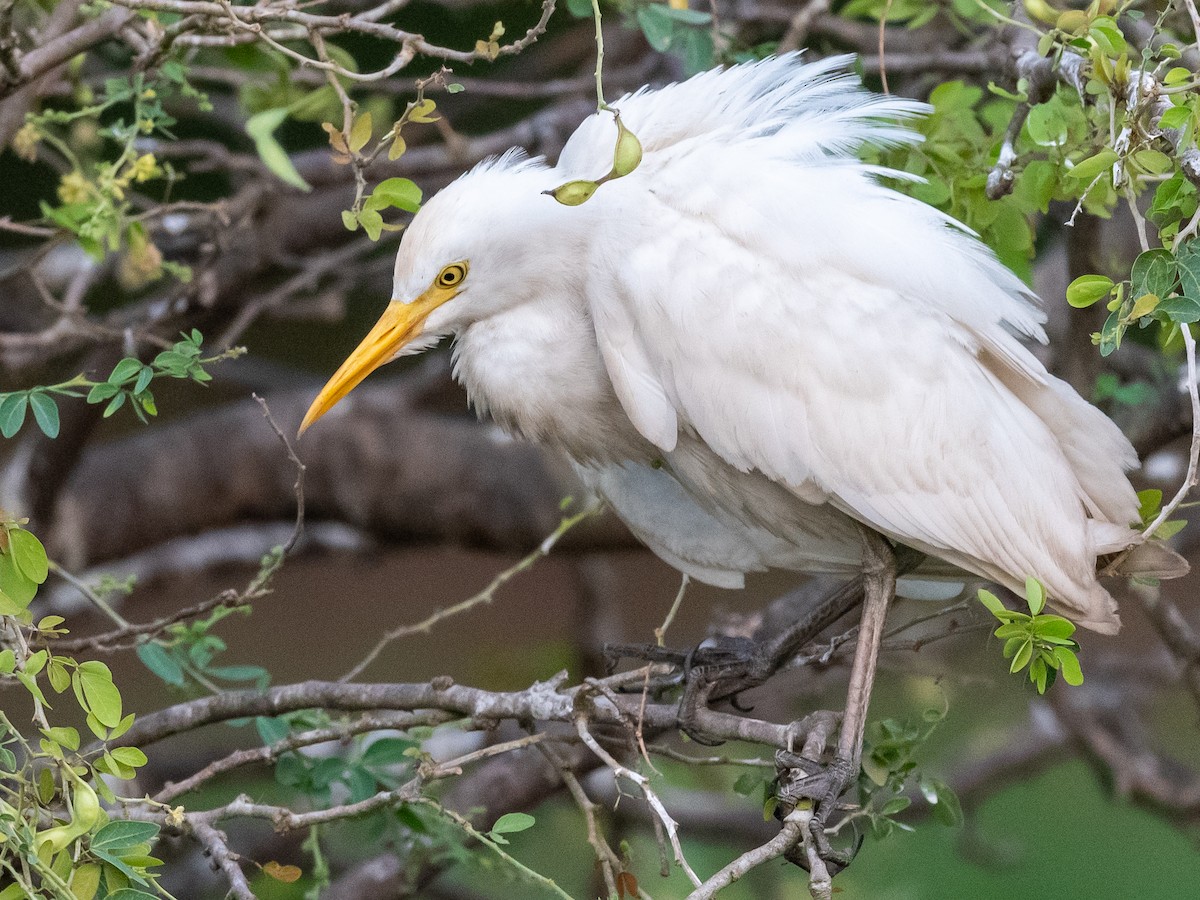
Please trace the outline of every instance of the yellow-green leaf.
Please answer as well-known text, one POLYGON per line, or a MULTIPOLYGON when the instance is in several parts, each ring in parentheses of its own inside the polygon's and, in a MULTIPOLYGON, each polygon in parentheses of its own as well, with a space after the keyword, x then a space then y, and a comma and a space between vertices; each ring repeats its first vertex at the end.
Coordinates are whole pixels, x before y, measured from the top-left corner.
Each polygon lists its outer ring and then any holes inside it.
POLYGON ((371 138, 373 130, 373 120, 370 111, 364 111, 355 119, 350 132, 349 149, 355 153, 362 149, 371 138))

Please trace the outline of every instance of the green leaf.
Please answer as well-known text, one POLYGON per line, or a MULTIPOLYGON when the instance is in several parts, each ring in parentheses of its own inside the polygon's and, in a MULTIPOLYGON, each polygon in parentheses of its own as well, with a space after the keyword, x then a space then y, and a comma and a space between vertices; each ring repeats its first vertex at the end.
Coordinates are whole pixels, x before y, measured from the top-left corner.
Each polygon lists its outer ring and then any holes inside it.
POLYGON ((1092 305, 1109 294, 1115 285, 1112 279, 1101 275, 1083 275, 1072 281, 1066 292, 1066 298, 1069 304, 1076 308, 1085 308, 1092 305))
POLYGON ((1132 297, 1139 297, 1146 294, 1154 294, 1160 298, 1167 297, 1174 289, 1178 276, 1177 268, 1174 256, 1166 249, 1156 249, 1142 252, 1133 263, 1131 273, 1132 297))
POLYGON ((1041 612, 1045 605, 1046 600, 1046 596, 1044 587, 1038 579, 1031 577, 1027 577, 1025 587, 1027 602, 1032 614, 1036 616, 1041 612))
POLYGON ((361 761, 363 765, 377 767, 409 762, 410 758, 407 754, 408 750, 417 745, 413 741, 391 737, 384 737, 376 740, 369 745, 363 753, 361 761))
POLYGON ((1192 298, 1200 298, 1200 247, 1197 247, 1195 242, 1188 242, 1180 250, 1176 258, 1177 265, 1183 294, 1192 298))
POLYGON ((408 178, 394 177, 386 179, 377 185, 368 201, 368 208, 379 209, 389 207, 395 207, 409 212, 418 212, 422 199, 422 189, 408 178))
POLYGON ((0 591, 23 610, 28 606, 37 592, 38 584, 26 575, 17 567, 13 554, 0 552, 0 591))
POLYGON ((933 817, 943 825, 954 827, 961 825, 963 821, 963 815, 960 802, 956 794, 947 784, 937 779, 929 778, 928 782, 932 790, 936 793, 937 801, 932 810, 933 817))
POLYGON ((9 533, 9 551, 16 566, 25 577, 40 585, 45 582, 48 575, 48 560, 46 550, 40 541, 33 533, 21 528, 14 528, 9 533))
POLYGON ((1181 519, 1177 520, 1169 520, 1163 523, 1154 533, 1153 537, 1164 541, 1169 539, 1184 529, 1188 523, 1187 520, 1181 519))
POLYGON ((101 724, 109 728, 114 728, 122 721, 122 703, 119 691, 113 683, 111 671, 104 663, 94 660, 88 660, 79 665, 75 676, 86 700, 89 711, 101 724))
POLYGON ((247 133, 254 141, 257 152, 268 169, 285 183, 305 191, 310 191, 311 187, 299 174, 287 153, 274 136, 274 132, 288 116, 288 110, 284 108, 275 108, 263 111, 253 116, 246 122, 245 129, 247 133))
POLYGON ((354 120, 351 129, 349 143, 350 150, 355 153, 361 150, 371 138, 373 129, 373 120, 370 111, 365 111, 354 120))
POLYGON ((143 366, 132 389, 134 394, 141 394, 149 385, 155 374, 153 368, 149 366, 143 366))
POLYGON ((669 13, 668 7, 664 4, 655 3, 640 7, 636 10, 636 20, 651 47, 658 52, 665 52, 670 46, 676 25, 669 13))
POLYGON ((129 746, 116 748, 111 751, 112 756, 119 762, 132 768, 137 768, 147 764, 148 759, 144 752, 136 747, 129 746))
POLYGON ((119 410, 124 404, 127 397, 126 393, 118 393, 106 407, 102 414, 102 418, 109 418, 119 410))
POLYGON ((140 374, 143 365, 140 360, 127 356, 118 362, 106 380, 111 385, 122 385, 132 380, 140 374))
POLYGON ((78 731, 72 727, 61 726, 47 729, 41 729, 42 733, 50 739, 74 751, 79 749, 80 743, 80 739, 78 731))
POLYGON ((106 895, 104 900, 159 900, 158 895, 149 893, 133 888, 126 887, 106 895))
POLYGON ((1032 639, 1026 639, 1022 644, 1020 648, 1014 656, 1010 669, 1010 673, 1015 673, 1019 671, 1030 662, 1033 652, 1033 644, 1032 639))
POLYGON ((446 88, 447 92, 451 94, 456 94, 465 90, 464 84, 456 83, 447 83, 446 88))
POLYGON ((1009 611, 1003 604, 996 595, 991 592, 981 588, 978 592, 978 598, 993 615, 1000 616, 1006 615, 1009 611))
POLYGON ((60 421, 58 409, 55 400, 48 394, 38 391, 34 391, 29 394, 29 403, 37 423, 42 432, 49 438, 53 439, 58 436, 60 429, 60 421))
POLYGON ((1181 324, 1191 323, 1200 321, 1200 302, 1188 296, 1173 296, 1159 302, 1155 309, 1155 313, 1161 314, 1166 317, 1169 321, 1181 324))
POLYGON ((911 805, 911 799, 906 796, 900 795, 891 798, 884 804, 880 811, 880 815, 890 816, 903 811, 911 805))
POLYGON ((1061 105, 1053 103, 1043 103, 1031 107, 1026 123, 1026 131, 1032 141, 1040 146, 1047 147, 1057 147, 1065 143, 1068 137, 1067 123, 1061 105))
POLYGON ((1146 489, 1136 492, 1140 505, 1139 514, 1141 523, 1149 523, 1158 513, 1161 508, 1163 493, 1161 489, 1146 489))
POLYGON ((76 900, 93 900, 99 888, 102 870, 100 865, 96 863, 86 863, 76 867, 69 882, 71 893, 76 900))
POLYGON ((31 695, 39 701, 44 706, 48 708, 52 708, 34 678, 25 672, 21 671, 16 671, 15 676, 31 695))
POLYGON ((288 722, 284 719, 276 717, 260 717, 255 718, 255 725, 260 738, 264 745, 272 745, 288 737, 290 730, 288 722))
POLYGON ((1039 615, 1032 622, 1033 631, 1039 638, 1065 639, 1070 638, 1075 632, 1077 627, 1074 623, 1063 617, 1055 615, 1039 615))
POLYGON ((157 643, 145 643, 138 646, 136 652, 138 657, 146 667, 163 681, 171 685, 179 687, 184 685, 185 679, 182 667, 166 649, 157 643))
POLYGON ((115 396, 120 392, 120 388, 116 385, 103 382, 93 386, 86 397, 86 403, 94 404, 106 401, 115 396))
POLYGON ((1112 167, 1118 161, 1119 157, 1115 151, 1108 147, 1098 153, 1081 161, 1065 173, 1066 177, 1089 184, 1112 167))
POLYGON ((1165 85, 1170 86, 1181 84, 1189 81, 1192 77, 1192 72, 1188 68, 1182 67, 1174 67, 1166 73, 1162 80, 1165 85))
POLYGON ((11 438, 19 431, 23 424, 28 406, 28 392, 18 392, 5 395, 3 401, 0 401, 0 433, 6 438, 11 438))
POLYGON ((536 819, 531 815, 519 812, 513 812, 502 815, 490 829, 489 835, 516 833, 529 829, 536 823, 536 819))
POLYGON ((370 240, 375 241, 380 237, 384 225, 382 217, 378 211, 364 208, 358 215, 358 220, 370 240))
POLYGON ((1059 664, 1064 679, 1069 685, 1076 686, 1083 684, 1084 678, 1078 658, 1071 649, 1059 646, 1054 648, 1053 653, 1059 664))

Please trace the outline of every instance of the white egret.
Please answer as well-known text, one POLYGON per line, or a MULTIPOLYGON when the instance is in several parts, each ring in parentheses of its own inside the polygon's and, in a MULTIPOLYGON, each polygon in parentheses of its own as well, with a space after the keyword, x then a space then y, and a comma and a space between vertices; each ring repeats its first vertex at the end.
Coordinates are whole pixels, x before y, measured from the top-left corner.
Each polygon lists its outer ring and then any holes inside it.
POLYGON ((864 555, 857 522, 939 559, 1018 590, 1031 575, 1045 583, 1051 602, 1088 628, 1111 634, 1120 626, 1114 600, 1096 579, 1096 558, 1134 543, 1139 501, 1124 472, 1138 463, 1133 448, 1113 423, 1044 367, 1019 338, 1045 339, 1035 296, 953 219, 886 186, 885 179, 906 177, 859 162, 858 150, 920 141, 902 122, 924 113, 923 103, 866 93, 841 58, 806 64, 792 55, 707 73, 659 90, 644 89, 614 104, 645 150, 633 174, 610 181, 580 206, 564 206, 545 193, 573 179, 596 179, 613 163, 613 118, 601 113, 581 123, 554 166, 513 152, 481 164, 434 197, 413 219, 397 255, 393 299, 377 324, 315 399, 301 429, 309 427, 376 367, 454 336, 455 372, 476 407, 510 432, 565 451, 583 476, 657 555, 700 581, 740 587, 745 572, 770 568, 855 573, 864 555))

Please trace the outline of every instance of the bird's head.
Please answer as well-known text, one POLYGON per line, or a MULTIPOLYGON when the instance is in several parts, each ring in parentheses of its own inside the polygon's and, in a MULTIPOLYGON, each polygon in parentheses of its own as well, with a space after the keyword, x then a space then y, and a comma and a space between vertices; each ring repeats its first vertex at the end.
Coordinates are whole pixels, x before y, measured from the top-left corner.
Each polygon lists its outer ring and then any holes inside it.
POLYGON ((563 272, 547 270, 546 261, 561 257, 560 253, 547 251, 546 241, 567 233, 560 220, 572 211, 581 219, 581 210, 570 210, 543 193, 555 179, 551 170, 539 162, 504 157, 476 168, 431 199, 415 217, 407 230, 397 255, 392 298, 380 319, 324 386, 306 413, 300 429, 301 433, 341 400, 371 372, 394 359, 429 348, 446 336, 537 295, 549 280, 561 280, 563 272))

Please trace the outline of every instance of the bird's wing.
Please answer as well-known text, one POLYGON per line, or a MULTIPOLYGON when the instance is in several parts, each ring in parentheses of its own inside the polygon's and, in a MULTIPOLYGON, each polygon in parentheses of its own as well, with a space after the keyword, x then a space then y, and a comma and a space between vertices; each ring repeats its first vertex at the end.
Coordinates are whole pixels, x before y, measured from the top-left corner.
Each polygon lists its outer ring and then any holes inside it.
POLYGON ((597 232, 588 265, 608 277, 592 277, 589 300, 601 352, 620 400, 641 433, 669 454, 680 430, 694 433, 729 466, 760 471, 809 500, 820 497, 888 535, 1013 587, 1035 575, 1087 624, 1110 629, 1116 620, 1111 599, 1094 581, 1094 557, 1115 536, 1084 517, 1084 508, 1122 530, 1137 506, 1121 467, 1134 461, 1128 444, 1113 425, 1050 377, 1013 333, 1041 336, 1041 315, 1019 282, 982 247, 933 209, 883 188, 862 165, 828 157, 802 164, 750 144, 696 147, 669 167, 607 184, 597 195, 615 221, 597 232), (1083 446, 1091 446, 1091 471, 1081 464, 1083 446), (1086 438, 1063 431, 1076 425, 1090 429, 1086 438))

